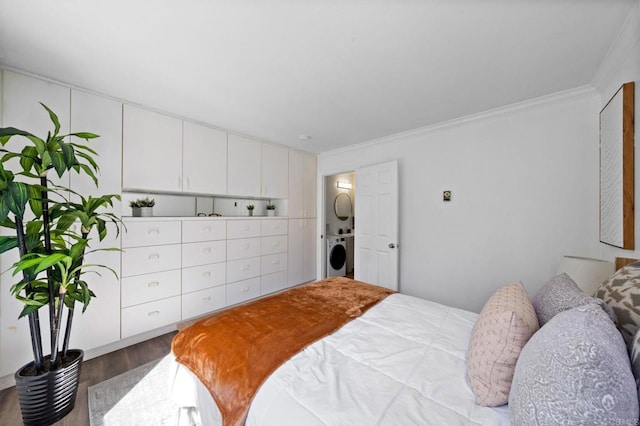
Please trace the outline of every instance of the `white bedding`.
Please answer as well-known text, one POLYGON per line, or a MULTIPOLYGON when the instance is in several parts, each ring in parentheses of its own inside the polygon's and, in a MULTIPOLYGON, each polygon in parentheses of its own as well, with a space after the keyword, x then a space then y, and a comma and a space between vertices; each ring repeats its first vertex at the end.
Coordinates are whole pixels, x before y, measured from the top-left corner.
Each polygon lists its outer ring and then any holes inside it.
MULTIPOLYGON (((510 424, 508 406, 490 408, 477 406, 466 378, 465 355, 469 339, 477 314, 401 294, 395 294, 388 297, 360 317, 350 322, 333 334, 309 346, 275 371, 262 386, 251 405, 246 425, 453 425, 457 424, 506 425, 510 424)), ((221 424, 220 415, 212 398, 204 387, 187 368, 175 363, 172 394, 181 407, 198 407, 202 425, 221 424)))

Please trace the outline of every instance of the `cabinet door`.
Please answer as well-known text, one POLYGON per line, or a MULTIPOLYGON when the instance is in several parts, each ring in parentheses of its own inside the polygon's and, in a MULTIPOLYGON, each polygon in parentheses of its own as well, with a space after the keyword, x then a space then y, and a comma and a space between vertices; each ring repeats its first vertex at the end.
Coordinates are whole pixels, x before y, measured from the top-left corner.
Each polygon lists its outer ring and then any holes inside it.
POLYGON ((289 287, 303 283, 303 267, 304 225, 304 219, 289 219, 288 240, 288 274, 287 283, 289 287))
MULTIPOLYGON (((81 91, 71 90, 71 132, 87 131, 98 134, 99 138, 79 142, 92 147, 98 154, 96 161, 100 167, 99 180, 99 189, 87 175, 70 174, 70 187, 83 196, 91 195, 120 194, 121 188, 122 104, 118 102, 81 91)), ((93 299, 85 313, 77 312, 78 318, 74 322, 70 345, 86 350, 105 345, 120 339, 120 304, 121 294, 119 279, 107 270, 97 270, 100 274, 87 274, 86 279, 90 287, 95 293, 97 297, 93 299)), ((120 276, 120 253, 111 251, 94 251, 86 254, 85 263, 107 265, 120 276)), ((108 235, 101 243, 94 228, 90 243, 92 249, 115 247, 121 247, 121 234, 118 235, 114 225, 108 222, 108 235)), ((120 202, 115 199, 113 208, 108 209, 117 215, 121 212, 120 202)))
MULTIPOLYGON (((48 113, 38 102, 43 103, 53 110, 59 117, 62 135, 69 132, 70 90, 62 86, 4 70, 3 85, 2 125, 6 127, 13 127, 28 131, 42 138, 46 138, 47 132, 53 129, 48 113)), ((0 376, 12 374, 20 367, 33 358, 29 337, 28 321, 26 317, 18 318, 23 305, 10 295, 10 286, 19 280, 10 273, 0 274, 0 376)), ((0 262, 3 272, 18 259, 18 250, 15 249, 0 255, 0 262)), ((44 308, 40 313, 44 348, 49 348, 48 329, 48 309, 44 308)), ((13 151, 20 151, 26 144, 26 139, 15 136, 7 146, 13 151)), ((11 161, 4 167, 15 170, 19 167, 16 159, 11 161)), ((2 234, 15 236, 15 233, 3 229, 2 234)), ((58 183, 68 185, 68 181, 58 183)), ((55 173, 49 175, 54 178, 55 173)))
POLYGON ((298 151, 290 150, 289 155, 289 184, 288 213, 289 217, 300 218, 316 216, 316 195, 317 191, 316 170, 317 166, 315 156, 298 151))
POLYGON ((124 104, 123 117, 123 189, 168 192, 182 191, 182 121, 178 119, 124 104))
POLYGON ((261 196, 261 143, 259 142, 235 135, 229 133, 228 138, 228 168, 227 172, 228 178, 228 195, 241 196, 261 196))
POLYGON ((288 149, 270 144, 262 143, 262 155, 261 162, 262 166, 261 181, 262 182, 261 195, 265 197, 278 198, 287 198, 288 192, 288 149))
POLYGON ((313 281, 316 280, 316 265, 317 243, 316 237, 317 233, 316 226, 316 219, 305 219, 303 222, 303 233, 304 237, 302 253, 303 251, 303 265, 302 269, 303 273, 303 282, 313 281))
POLYGON ((185 121, 183 125, 183 161, 182 165, 183 181, 183 192, 199 194, 210 194, 223 195, 227 193, 227 133, 222 131, 185 121))

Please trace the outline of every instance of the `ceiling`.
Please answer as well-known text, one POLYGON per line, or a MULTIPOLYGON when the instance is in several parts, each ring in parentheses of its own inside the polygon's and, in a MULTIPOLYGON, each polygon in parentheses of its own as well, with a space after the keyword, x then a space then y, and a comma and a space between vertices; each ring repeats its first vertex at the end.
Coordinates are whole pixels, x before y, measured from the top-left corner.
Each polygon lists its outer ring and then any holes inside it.
POLYGON ((29 72, 137 104, 303 150, 318 153, 454 119, 509 104, 589 84, 633 6, 634 0, 267 0, 258 1, 236 0, 0 0, 0 66, 29 72), (311 135, 310 141, 300 141, 300 134, 311 135))

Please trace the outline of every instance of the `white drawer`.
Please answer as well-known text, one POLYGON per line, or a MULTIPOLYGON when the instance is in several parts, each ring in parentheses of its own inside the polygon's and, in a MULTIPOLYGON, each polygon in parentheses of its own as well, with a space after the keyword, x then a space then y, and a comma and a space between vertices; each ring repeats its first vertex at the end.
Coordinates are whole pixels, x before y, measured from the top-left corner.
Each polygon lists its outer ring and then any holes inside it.
POLYGON ((283 271, 287 271, 287 253, 279 253, 277 254, 269 255, 261 257, 261 274, 270 274, 276 272, 283 271))
POLYGON ((202 265, 212 263, 224 262, 226 259, 226 241, 205 241, 207 242, 189 243, 182 244, 182 267, 188 267, 202 265))
POLYGON ((181 321, 181 297, 178 296, 121 309, 122 338, 128 337, 165 326, 177 322, 181 321))
POLYGON ((232 282, 239 281, 259 276, 261 274, 260 269, 260 257, 253 257, 255 258, 241 259, 227 262, 227 283, 232 282))
POLYGON ((122 239, 122 248, 132 247, 136 247, 171 244, 176 244, 181 242, 181 226, 180 221, 134 221, 125 221, 126 228, 123 232, 122 239))
POLYGON ((206 314, 207 313, 226 307, 226 286, 221 286, 190 293, 182 296, 182 318, 183 320, 206 314))
POLYGON ((213 241, 226 239, 227 230, 226 229, 226 221, 223 220, 209 221, 194 220, 196 221, 182 221, 182 242, 190 242, 213 241))
POLYGON ((261 236, 286 235, 288 232, 288 223, 287 219, 273 219, 269 220, 261 220, 261 236))
POLYGON ((171 271, 140 275, 131 277, 123 278, 121 282, 121 299, 123 307, 131 306, 179 295, 181 294, 181 277, 180 270, 173 270, 171 271))
POLYGON ((261 236, 260 235, 260 220, 227 220, 227 238, 230 239, 257 237, 261 236))
POLYGON ((226 265, 225 261, 220 263, 211 264, 187 268, 182 268, 182 293, 188 293, 213 287, 224 285, 226 282, 226 265))
POLYGON ((122 266, 121 273, 123 277, 163 271, 181 268, 181 244, 175 244, 173 245, 168 245, 148 247, 128 248, 122 254, 122 266))
POLYGON ((227 284, 226 289, 226 305, 234 305, 260 296, 260 277, 238 282, 231 284, 227 284))
POLYGON ((227 246, 227 260, 234 260, 260 256, 261 254, 261 238, 247 238, 245 239, 227 240, 226 244, 227 246))
POLYGON ((287 282, 287 278, 285 271, 261 276, 261 295, 266 295, 278 291, 283 290, 288 287, 287 282))
POLYGON ((287 252, 287 235, 278 236, 261 237, 261 255, 267 255, 271 254, 287 252))

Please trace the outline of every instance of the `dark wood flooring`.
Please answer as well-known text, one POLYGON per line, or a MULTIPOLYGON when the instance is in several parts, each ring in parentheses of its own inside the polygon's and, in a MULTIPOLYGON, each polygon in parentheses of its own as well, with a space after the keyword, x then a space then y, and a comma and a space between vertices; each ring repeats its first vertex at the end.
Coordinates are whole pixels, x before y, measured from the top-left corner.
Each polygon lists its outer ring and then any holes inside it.
MULTIPOLYGON (((171 352, 171 342, 176 332, 172 332, 167 334, 84 362, 82 370, 76 403, 73 411, 55 425, 62 426, 74 426, 89 425, 88 398, 88 387, 120 374, 136 367, 160 358, 171 352)), ((0 391, 0 423, 4 426, 22 425, 19 403, 15 387, 0 391)))

